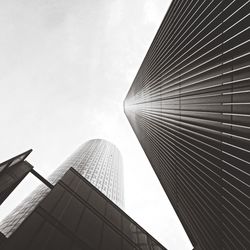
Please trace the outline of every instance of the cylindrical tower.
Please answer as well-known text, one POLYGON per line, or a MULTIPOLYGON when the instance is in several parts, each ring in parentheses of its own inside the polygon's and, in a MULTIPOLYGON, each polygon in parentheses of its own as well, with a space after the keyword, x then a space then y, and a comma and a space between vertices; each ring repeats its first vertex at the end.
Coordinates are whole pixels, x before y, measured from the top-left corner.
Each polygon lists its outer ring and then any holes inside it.
MULTIPOLYGON (((123 184, 123 168, 121 155, 118 149, 111 143, 102 139, 95 139, 86 142, 82 145, 55 170, 48 179, 52 184, 56 184, 68 169, 72 167, 76 170, 115 203, 120 207, 124 207, 123 184)), ((34 209, 41 200, 49 193, 50 189, 44 185, 40 185, 19 205, 3 220, 0 226, 0 231, 7 237, 13 233, 23 221, 34 209)))

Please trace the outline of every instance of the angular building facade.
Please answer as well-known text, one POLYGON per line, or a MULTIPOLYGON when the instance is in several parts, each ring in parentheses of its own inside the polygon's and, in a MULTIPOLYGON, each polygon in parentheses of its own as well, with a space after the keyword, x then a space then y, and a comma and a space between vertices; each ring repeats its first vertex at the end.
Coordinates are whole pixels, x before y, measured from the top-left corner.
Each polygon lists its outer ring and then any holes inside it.
MULTIPOLYGON (((54 185, 61 179, 68 169, 73 168, 94 185, 109 198, 119 206, 123 207, 124 203, 123 190, 123 168, 121 155, 118 149, 114 145, 107 141, 99 139, 94 139, 85 143, 81 146, 60 166, 56 169, 48 179, 51 184, 54 185)), ((32 193, 3 220, 0 225, 0 232, 9 237, 31 213, 39 203, 50 191, 50 187, 43 185, 38 186, 32 193)))
POLYGON ((227 0, 212 1, 208 0, 198 0, 192 1, 174 0, 171 5, 152 43, 128 93, 124 102, 125 113, 168 197, 171 202, 195 249, 250 249, 249 232, 250 131, 250 1, 244 0, 239 1, 227 0))
POLYGON ((32 169, 33 167, 25 161, 25 158, 30 154, 32 150, 29 150, 12 158, 0 164, 0 206, 16 187, 26 176, 32 169))
MULTIPOLYGON (((71 167, 62 171, 62 168, 53 174, 56 179, 56 185, 48 185, 51 189, 44 195, 42 200, 38 201, 33 209, 14 232, 8 238, 0 233, 0 250, 53 250, 57 249, 64 250, 140 250, 164 250, 166 249, 134 221, 119 207, 80 173, 81 167, 77 170, 71 167)), ((91 154, 89 156, 95 158, 101 151, 106 155, 108 151, 108 157, 116 158, 117 150, 109 142, 95 141, 88 142, 88 146, 94 146, 96 150, 96 154, 90 149, 91 154)), ((82 161, 82 150, 76 152, 71 160, 82 161)), ((42 181, 46 183, 47 181, 32 169, 33 173, 42 181)), ((18 211, 13 217, 12 223, 19 216, 18 211)), ((112 182, 113 177, 109 175, 108 182, 112 182)), ((113 191, 109 198, 115 197, 117 200, 117 195, 113 196, 113 191)), ((96 163, 92 161, 93 166, 96 170, 96 163)), ((105 167, 107 172, 110 171, 105 167)), ((85 145, 82 149, 87 147, 85 145)))

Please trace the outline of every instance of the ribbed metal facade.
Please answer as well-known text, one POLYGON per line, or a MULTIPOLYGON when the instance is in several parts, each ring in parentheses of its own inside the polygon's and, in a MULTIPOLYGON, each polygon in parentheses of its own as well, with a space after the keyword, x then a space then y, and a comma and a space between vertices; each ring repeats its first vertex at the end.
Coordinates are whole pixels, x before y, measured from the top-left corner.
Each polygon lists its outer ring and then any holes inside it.
POLYGON ((250 133, 250 1, 214 0, 175 0, 171 5, 139 70, 124 102, 125 112, 148 158, 185 229, 195 249, 250 249, 249 232, 250 133))
MULTIPOLYGON (((56 170, 52 174, 48 179, 52 184, 56 184, 69 169, 72 168, 76 169, 79 173, 94 185, 110 199, 119 206, 123 207, 124 203, 123 190, 123 168, 121 155, 118 149, 114 145, 107 141, 99 139, 91 140, 80 146, 78 150, 74 153, 56 170)), ((31 212, 32 212, 37 205, 50 191, 48 187, 41 185, 36 189, 9 215, 1 222, 0 231, 7 237, 11 235, 31 212)))

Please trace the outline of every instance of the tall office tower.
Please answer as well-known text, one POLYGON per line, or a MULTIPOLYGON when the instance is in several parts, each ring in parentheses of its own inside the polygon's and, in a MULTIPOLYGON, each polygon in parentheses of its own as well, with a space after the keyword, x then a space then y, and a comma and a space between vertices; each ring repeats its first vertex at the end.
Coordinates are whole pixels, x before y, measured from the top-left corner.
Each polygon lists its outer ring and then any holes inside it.
POLYGON ((239 1, 227 0, 197 0, 193 1, 174 0, 169 9, 136 76, 124 102, 126 115, 166 193, 186 231, 195 249, 249 249, 249 210, 250 136, 250 1, 244 0, 239 1))
MULTIPOLYGON (((114 145, 107 141, 99 139, 91 140, 85 143, 74 153, 60 166, 56 169, 48 179, 51 184, 56 184, 62 177, 68 169, 73 168, 79 172, 84 177, 88 180, 116 204, 122 207, 124 202, 123 199, 123 177, 122 160, 120 152, 114 145)), ((50 188, 44 185, 41 185, 18 206, 14 210, 14 211, 3 220, 0 225, 0 230, 5 236, 9 237, 27 217, 34 209, 39 202, 50 192, 50 188)))

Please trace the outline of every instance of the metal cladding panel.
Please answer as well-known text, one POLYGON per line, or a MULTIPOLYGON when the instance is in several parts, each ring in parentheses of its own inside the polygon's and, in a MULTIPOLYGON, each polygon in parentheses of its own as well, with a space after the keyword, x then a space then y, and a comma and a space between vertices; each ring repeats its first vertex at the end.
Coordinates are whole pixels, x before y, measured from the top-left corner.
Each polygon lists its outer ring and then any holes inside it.
POLYGON ((124 102, 125 113, 163 187, 183 225, 195 249, 245 249, 250 247, 249 236, 249 222, 250 144, 250 1, 244 0, 235 1, 231 0, 197 0, 193 1, 175 0, 171 5, 136 76, 124 102))
POLYGON ((72 167, 55 186, 52 190, 33 212, 10 237, 4 240, 1 249, 5 250, 16 249, 24 250, 33 249, 39 250, 46 249, 63 249, 71 250, 75 249, 98 250, 133 250, 137 249, 158 250, 166 249, 135 222, 117 206, 102 193, 75 170, 72 167))

